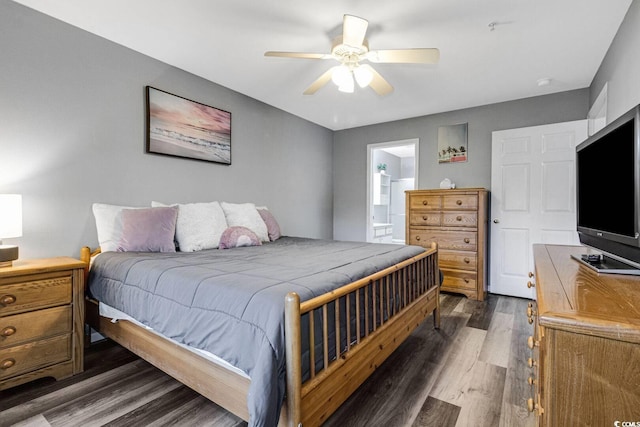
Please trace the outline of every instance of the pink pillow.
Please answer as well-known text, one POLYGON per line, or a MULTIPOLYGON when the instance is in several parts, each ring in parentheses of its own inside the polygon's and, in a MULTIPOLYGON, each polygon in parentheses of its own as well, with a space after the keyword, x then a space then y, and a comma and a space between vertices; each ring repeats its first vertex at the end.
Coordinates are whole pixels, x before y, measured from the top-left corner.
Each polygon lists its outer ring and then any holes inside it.
POLYGON ((268 234, 270 241, 275 241, 281 237, 281 231, 278 223, 272 213, 267 209, 257 209, 262 219, 265 223, 267 227, 268 234))
POLYGON ((120 252, 135 251, 140 252, 175 252, 175 248, 174 239, 178 209, 177 205, 172 207, 158 207, 139 209, 123 209, 121 213, 123 227, 122 234, 117 250, 120 252))
POLYGON ((221 249, 226 249, 245 246, 257 246, 262 245, 262 242, 254 232, 248 228, 241 226, 234 226, 226 229, 221 235, 219 247, 221 249))

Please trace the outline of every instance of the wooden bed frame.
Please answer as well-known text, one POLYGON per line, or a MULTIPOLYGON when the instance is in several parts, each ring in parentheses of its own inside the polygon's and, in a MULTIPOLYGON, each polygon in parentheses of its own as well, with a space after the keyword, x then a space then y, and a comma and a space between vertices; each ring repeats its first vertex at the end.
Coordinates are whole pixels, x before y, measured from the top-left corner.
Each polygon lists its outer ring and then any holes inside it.
MULTIPOLYGON (((285 331, 287 382, 286 399, 280 417, 279 426, 319 426, 359 387, 429 314, 433 313, 434 327, 439 328, 440 322, 439 299, 439 273, 437 261, 437 248, 434 242, 431 249, 386 269, 315 298, 301 303, 297 294, 289 292, 285 301, 285 331), (310 341, 320 345, 322 354, 316 355, 313 345, 308 350, 310 360, 324 360, 321 370, 310 362, 310 378, 302 382, 301 319, 307 312, 310 341), (346 318, 355 318, 355 331, 350 330, 350 322, 346 322, 346 336, 340 339, 340 307, 346 307, 346 318), (346 349, 336 345, 335 352, 339 357, 331 358, 328 349, 331 335, 337 337, 333 342, 347 342, 346 349), (334 317, 335 330, 330 330, 328 317, 334 317), (314 320, 319 318, 321 325, 314 326, 314 320), (355 307, 355 312, 350 316, 349 307, 355 307), (321 330, 321 336, 314 336, 314 331, 321 330)), ((97 300, 88 300, 86 322, 90 326, 227 410, 248 421, 247 395, 250 383, 249 379, 207 359, 200 355, 131 322, 122 320, 115 322, 99 315, 97 300)), ((87 246, 81 249, 81 260, 86 263, 88 270, 91 257, 100 251, 92 253, 87 246)))

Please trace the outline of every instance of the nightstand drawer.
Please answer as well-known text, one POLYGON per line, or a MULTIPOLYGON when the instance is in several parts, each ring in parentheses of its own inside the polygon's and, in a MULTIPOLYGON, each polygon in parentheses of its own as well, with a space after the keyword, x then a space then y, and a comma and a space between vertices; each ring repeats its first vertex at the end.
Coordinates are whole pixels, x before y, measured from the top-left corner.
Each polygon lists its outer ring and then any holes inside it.
POLYGON ((72 313, 71 306, 62 306, 30 312, 2 317, 0 317, 0 349, 2 349, 30 341, 71 332, 72 328, 72 313))
POLYGON ((71 359, 71 335, 68 334, 43 340, 37 341, 3 350, 0 356, 0 380, 71 359))
POLYGON ((65 304, 70 304, 72 299, 72 278, 68 274, 60 277, 41 278, 37 275, 31 276, 25 276, 22 281, 0 287, 0 316, 31 310, 65 304))
POLYGON ((440 268, 456 269, 463 270, 476 271, 477 267, 477 254, 474 252, 457 251, 443 250, 439 250, 438 255, 438 261, 440 268))

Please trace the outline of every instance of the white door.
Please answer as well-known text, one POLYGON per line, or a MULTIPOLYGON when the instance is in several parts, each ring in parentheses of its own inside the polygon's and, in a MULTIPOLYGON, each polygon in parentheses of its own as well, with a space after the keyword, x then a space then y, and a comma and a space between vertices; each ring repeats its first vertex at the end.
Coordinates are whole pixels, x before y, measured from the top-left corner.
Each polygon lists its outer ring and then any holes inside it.
POLYGON ((527 288, 528 273, 533 271, 532 245, 536 243, 561 244, 579 244, 576 228, 575 195, 575 146, 587 138, 587 120, 492 132, 492 164, 490 254, 490 276, 489 291, 493 293, 535 299, 534 289, 527 288))

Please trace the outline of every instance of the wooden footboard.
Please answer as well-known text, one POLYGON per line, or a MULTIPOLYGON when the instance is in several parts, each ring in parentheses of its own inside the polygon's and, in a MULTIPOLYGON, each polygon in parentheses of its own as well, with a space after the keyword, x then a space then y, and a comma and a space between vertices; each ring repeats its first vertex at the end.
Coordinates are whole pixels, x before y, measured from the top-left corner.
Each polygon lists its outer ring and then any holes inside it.
MULTIPOLYGON (((287 381, 287 396, 278 425, 287 426, 320 426, 380 365, 429 314, 433 312, 435 328, 439 327, 439 279, 437 263, 437 251, 435 243, 431 250, 375 274, 303 303, 295 293, 287 294, 285 318, 287 381), (301 338, 304 328, 308 328, 310 346, 304 349, 301 338), (303 353, 309 359, 303 364, 303 353), (303 372, 304 364, 309 367, 303 372)), ((249 417, 246 401, 250 380, 129 321, 114 322, 98 315, 98 302, 90 300, 87 306, 87 323, 96 330, 133 352, 204 396, 245 420, 249 417)), ((81 259, 89 266, 91 255, 89 248, 82 248, 81 259)))
POLYGON ((430 251, 334 291, 302 303, 296 293, 287 294, 285 311, 287 370, 287 426, 317 426, 322 424, 386 359, 430 313, 434 313, 434 327, 439 328, 439 271, 437 265, 437 251, 435 243, 430 251), (309 349, 302 348, 300 336, 303 332, 300 320, 307 314, 308 319, 309 349), (303 382, 302 365, 302 354, 307 354, 309 359, 308 379, 303 382), (322 354, 315 355, 316 347, 321 347, 322 354), (318 317, 323 325, 319 328, 315 324, 318 317), (316 336, 317 329, 321 330, 321 336, 316 336), (322 367, 316 368, 320 359, 322 367))

